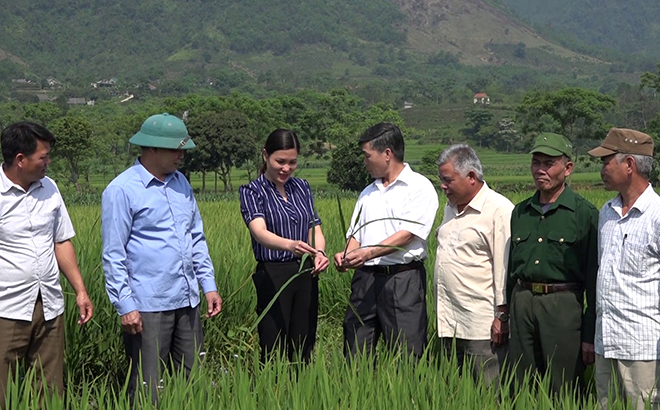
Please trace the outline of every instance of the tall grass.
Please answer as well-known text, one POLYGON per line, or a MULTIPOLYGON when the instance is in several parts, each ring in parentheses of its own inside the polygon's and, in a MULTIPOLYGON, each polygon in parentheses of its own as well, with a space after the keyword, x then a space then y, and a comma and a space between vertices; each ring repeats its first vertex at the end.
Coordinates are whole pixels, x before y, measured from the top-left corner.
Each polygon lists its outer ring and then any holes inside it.
MULTIPOLYGON (((351 367, 345 363, 342 351, 342 323, 350 291, 351 273, 337 273, 332 267, 320 277, 318 340, 311 364, 302 367, 276 360, 260 368, 257 335, 254 329, 256 298, 251 280, 256 264, 252 255, 249 233, 241 218, 237 200, 200 203, 209 249, 216 271, 216 280, 223 299, 223 310, 217 318, 204 319, 206 359, 187 382, 180 374, 168 377, 160 394, 160 408, 306 409, 311 408, 352 409, 374 408, 409 409, 444 408, 595 408, 595 398, 591 393, 583 401, 572 396, 562 397, 554 401, 545 393, 547 389, 517 389, 511 397, 480 382, 475 384, 469 377, 459 377, 455 362, 442 356, 434 327, 435 320, 429 320, 430 345, 424 360, 414 365, 396 354, 379 351, 378 365, 375 371, 370 360, 356 360, 351 367)), ((89 295, 95 305, 95 314, 91 322, 81 328, 76 323, 77 317, 74 294, 66 284, 66 349, 65 353, 66 395, 62 398, 48 396, 42 403, 44 408, 96 409, 101 408, 129 408, 126 393, 127 360, 124 352, 119 318, 106 296, 101 261, 100 206, 70 206, 69 210, 77 233, 74 242, 89 295)), ((329 257, 343 250, 345 233, 340 220, 336 199, 319 199, 316 204, 323 223, 329 257)), ((27 371, 8 389, 12 408, 35 408, 38 400, 31 383, 34 373, 27 371)), ((582 193, 598 207, 614 195, 601 191, 590 190, 582 193)), ((429 241, 429 258, 426 262, 427 271, 432 273, 436 242, 433 234, 429 241)), ((435 317, 434 297, 430 293, 427 299, 429 317, 435 317)), ((508 194, 514 203, 528 197, 531 192, 508 194)), ((343 210, 352 210, 356 200, 340 199, 343 210)), ((441 221, 445 198, 440 194, 441 204, 436 224, 441 221)), ((434 276, 429 273, 429 290, 434 276)))

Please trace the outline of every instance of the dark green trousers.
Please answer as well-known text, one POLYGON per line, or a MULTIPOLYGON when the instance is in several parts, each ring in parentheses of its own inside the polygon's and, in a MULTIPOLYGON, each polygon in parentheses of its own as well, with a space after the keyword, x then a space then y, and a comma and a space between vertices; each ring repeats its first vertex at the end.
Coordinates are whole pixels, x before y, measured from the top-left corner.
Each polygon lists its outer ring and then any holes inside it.
POLYGON ((525 372, 530 372, 532 377, 536 374, 544 375, 549 372, 552 392, 558 394, 563 386, 584 388, 584 366, 581 354, 581 330, 583 306, 583 291, 566 291, 547 294, 535 294, 517 284, 513 290, 510 302, 511 325, 510 354, 511 362, 516 368, 516 375, 519 381, 523 380, 525 372))

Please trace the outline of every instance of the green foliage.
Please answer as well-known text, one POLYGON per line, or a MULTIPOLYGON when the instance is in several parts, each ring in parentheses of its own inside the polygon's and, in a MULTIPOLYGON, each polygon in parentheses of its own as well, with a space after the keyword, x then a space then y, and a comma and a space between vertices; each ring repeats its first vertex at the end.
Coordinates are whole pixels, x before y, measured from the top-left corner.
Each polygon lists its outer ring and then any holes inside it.
POLYGON ((79 183, 79 176, 83 173, 87 174, 93 158, 95 140, 93 138, 93 132, 91 124, 86 118, 75 115, 70 115, 54 120, 50 125, 50 130, 56 137, 56 143, 53 150, 56 157, 59 157, 65 160, 70 170, 70 180, 79 192, 82 188, 79 183))
POLYGON ((613 97, 591 90, 575 87, 571 87, 552 92, 534 91, 526 94, 523 100, 516 108, 523 125, 523 132, 535 132, 552 131, 547 123, 547 118, 555 123, 560 133, 572 140, 578 139, 601 138, 609 127, 605 120, 605 114, 615 107, 616 101, 613 97))
MULTIPOLYGON (((225 191, 233 191, 231 176, 232 168, 241 166, 253 157, 254 153, 258 151, 256 138, 250 129, 246 115, 239 112, 227 110, 219 113, 211 111, 204 112, 191 118, 187 126, 190 135, 197 145, 191 152, 186 159, 185 171, 201 172, 205 176, 207 172, 215 172, 223 182, 225 191)), ((205 183, 202 187, 202 192, 205 192, 205 183)), ((217 193, 217 184, 215 189, 217 193)))
POLYGON ((660 9, 657 2, 645 0, 589 0, 585 1, 559 0, 550 1, 544 0, 502 0, 503 3, 516 13, 532 22, 538 27, 544 27, 556 33, 566 33, 573 36, 570 42, 575 43, 577 38, 584 43, 616 50, 622 53, 634 53, 645 52, 656 57, 660 55, 660 47, 656 39, 660 36, 660 28, 656 23, 660 18, 660 9))
MULTIPOLYGON (((201 66, 212 63, 224 65, 227 51, 239 53, 271 52, 276 55, 287 54, 292 48, 315 44, 346 50, 348 42, 366 41, 397 45, 405 42, 406 36, 397 23, 403 19, 403 14, 394 4, 380 0, 332 1, 313 0, 301 1, 224 0, 220 1, 190 0, 186 2, 146 0, 138 2, 123 0, 112 2, 97 0, 82 2, 67 0, 28 0, 20 2, 2 1, 5 19, 0 30, 0 42, 4 48, 28 61, 41 76, 54 75, 62 80, 81 78, 92 81, 121 74, 130 81, 145 82, 164 64, 195 63, 201 66)), ((16 74, 23 71, 15 63, 3 62, 0 66, 0 78, 17 78, 16 74)))
POLYGON ((362 150, 356 142, 345 142, 336 147, 332 152, 332 158, 329 170, 327 176, 327 182, 336 186, 343 190, 356 191, 360 191, 370 183, 370 177, 364 165, 362 150))

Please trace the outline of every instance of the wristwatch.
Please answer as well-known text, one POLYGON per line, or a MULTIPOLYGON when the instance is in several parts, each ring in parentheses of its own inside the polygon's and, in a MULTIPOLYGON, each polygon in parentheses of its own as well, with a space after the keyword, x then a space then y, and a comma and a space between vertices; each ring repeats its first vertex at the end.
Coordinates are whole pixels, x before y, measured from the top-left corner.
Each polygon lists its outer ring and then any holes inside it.
POLYGON ((510 316, 509 315, 508 313, 500 311, 498 311, 497 313, 496 311, 495 317, 498 319, 502 322, 506 322, 508 321, 510 316))

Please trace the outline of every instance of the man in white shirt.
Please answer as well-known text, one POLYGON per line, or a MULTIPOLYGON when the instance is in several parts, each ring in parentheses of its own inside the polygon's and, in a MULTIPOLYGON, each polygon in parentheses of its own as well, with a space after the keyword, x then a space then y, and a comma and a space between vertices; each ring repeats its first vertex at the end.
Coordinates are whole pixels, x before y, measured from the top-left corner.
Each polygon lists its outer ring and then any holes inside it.
POLYGON ((44 384, 61 394, 63 389, 64 327, 64 299, 60 283, 60 269, 72 286, 80 312, 78 323, 82 325, 92 318, 93 308, 86 291, 77 262, 75 251, 70 239, 75 235, 68 213, 56 184, 46 174, 51 146, 55 143, 55 137, 45 127, 29 122, 20 122, 8 126, 1 132, 0 139, 4 161, 0 171, 0 271, 0 408, 5 405, 5 391, 9 375, 14 373, 18 361, 24 360, 30 365, 38 366, 35 375, 40 386, 44 384))
POLYGON ((497 380, 508 350, 509 329, 506 296, 506 277, 510 238, 510 217, 514 206, 508 199, 489 188, 484 180, 482 167, 476 152, 466 144, 457 144, 444 149, 436 162, 442 187, 448 199, 442 224, 437 231, 437 249, 435 267, 435 283, 438 333, 447 352, 451 355, 454 346, 459 365, 462 369, 465 357, 473 361, 472 375, 476 381, 482 372, 487 383, 497 380))
POLYGON ((600 146, 590 151, 589 155, 602 158, 601 176, 607 190, 615 191, 619 194, 602 207, 599 217, 599 267, 596 292, 595 375, 599 402, 602 409, 608 409, 608 397, 625 397, 639 409, 644 409, 646 399, 657 409, 660 404, 659 382, 660 372, 660 237, 660 198, 649 183, 653 162, 653 139, 648 135, 634 130, 613 128, 600 146), (618 386, 618 393, 613 390, 613 386, 618 386))
POLYGON ((404 160, 404 140, 399 127, 389 123, 380 123, 366 130, 358 140, 364 153, 366 169, 376 180, 362 191, 355 207, 347 237, 348 242, 346 251, 335 254, 334 263, 339 271, 355 269, 351 287, 351 295, 344 322, 344 337, 345 355, 349 358, 361 352, 372 355, 379 338, 383 335, 388 346, 403 348, 416 357, 420 357, 426 345, 427 333, 426 294, 426 272, 423 261, 427 258, 426 241, 432 227, 438 206, 437 193, 428 179, 412 170, 404 160))

